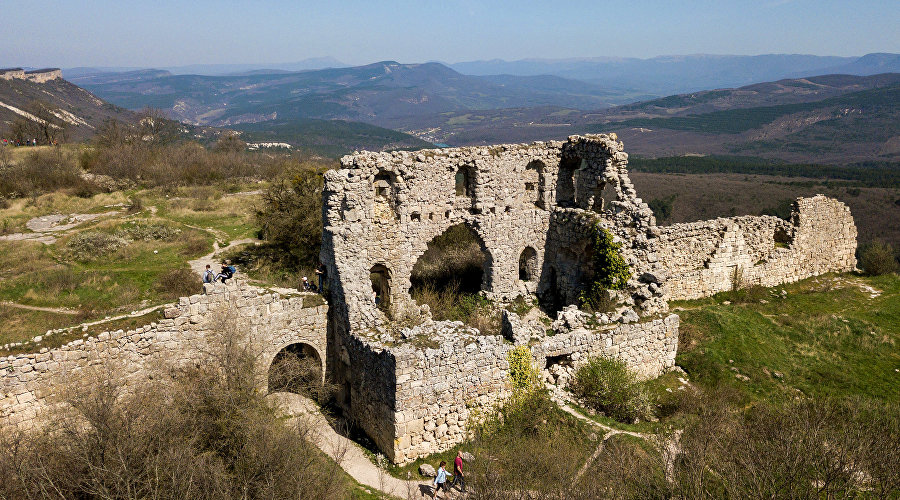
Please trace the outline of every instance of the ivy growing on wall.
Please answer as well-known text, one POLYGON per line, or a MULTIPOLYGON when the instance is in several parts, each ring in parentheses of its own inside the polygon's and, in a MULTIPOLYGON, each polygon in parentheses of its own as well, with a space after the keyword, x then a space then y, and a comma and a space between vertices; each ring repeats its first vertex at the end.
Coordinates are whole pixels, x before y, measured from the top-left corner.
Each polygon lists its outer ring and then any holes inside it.
POLYGON ((593 250, 593 257, 594 279, 585 290, 581 293, 579 298, 582 306, 594 310, 600 311, 608 308, 606 290, 623 290, 631 276, 631 271, 621 252, 622 244, 614 242, 612 234, 597 223, 593 225, 593 235, 591 243, 593 250))

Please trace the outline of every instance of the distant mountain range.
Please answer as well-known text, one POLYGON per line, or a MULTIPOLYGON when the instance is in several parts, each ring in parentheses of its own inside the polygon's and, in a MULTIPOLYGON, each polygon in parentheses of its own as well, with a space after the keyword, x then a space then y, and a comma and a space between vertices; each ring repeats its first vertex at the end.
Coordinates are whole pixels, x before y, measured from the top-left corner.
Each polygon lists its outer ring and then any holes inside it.
POLYGON ((747 56, 706 55, 662 56, 648 59, 624 58, 526 59, 514 61, 495 60, 463 62, 449 65, 455 70, 468 75, 487 75, 506 74, 520 76, 551 75, 593 83, 605 88, 627 90, 634 93, 653 94, 659 96, 710 89, 737 87, 755 83, 791 78, 829 74, 849 74, 862 76, 900 71, 900 55, 876 53, 858 57, 845 57, 779 54, 747 56))
MULTIPOLYGON (((127 126, 135 124, 141 118, 139 113, 109 103, 61 77, 42 83, 20 79, 0 80, 0 137, 7 137, 11 126, 16 120, 31 121, 38 119, 33 110, 37 107, 49 111, 57 122, 64 125, 68 139, 77 141, 91 138, 106 120, 113 119, 127 126)), ((358 122, 307 119, 287 121, 276 120, 232 128, 241 131, 241 137, 248 142, 286 142, 295 147, 317 154, 334 157, 357 150, 418 149, 434 146, 432 144, 405 133, 358 122)), ((226 129, 171 123, 170 132, 175 140, 190 140, 208 143, 215 141, 226 129)), ((129 81, 168 72, 143 70, 116 74, 116 81, 129 81)))
MULTIPOLYGON (((336 68, 349 66, 331 57, 316 57, 288 63, 262 64, 258 63, 246 64, 198 64, 157 68, 175 74, 222 75, 239 74, 257 72, 267 73, 272 72, 292 72, 330 68, 336 68)), ((140 71, 150 68, 132 67, 76 67, 62 70, 64 77, 71 80, 86 75, 102 73, 116 73, 140 71)))
POLYGON ((463 75, 439 63, 404 64, 388 61, 357 67, 286 73, 226 76, 177 75, 157 70, 147 70, 119 73, 84 74, 72 80, 113 103, 132 109, 149 106, 165 110, 171 117, 198 125, 228 126, 272 120, 323 119, 338 119, 363 122, 383 126, 412 117, 467 110, 552 105, 583 109, 599 109, 624 100, 621 93, 610 92, 591 84, 552 76, 518 77, 507 76, 479 77, 463 75))
POLYGON ((441 63, 405 64, 389 61, 362 66, 290 72, 277 69, 253 70, 237 75, 180 75, 159 68, 117 72, 84 72, 71 78, 101 98, 133 111, 147 106, 162 109, 173 118, 201 127, 223 127, 241 130, 248 139, 304 144, 332 154, 351 149, 415 148, 435 144, 465 145, 516 142, 561 138, 574 133, 615 132, 626 141, 630 152, 646 156, 665 156, 691 153, 749 155, 793 161, 852 163, 863 161, 897 162, 900 155, 900 56, 893 54, 871 54, 858 58, 803 56, 691 56, 634 60, 576 60, 467 63, 480 65, 481 71, 511 69, 523 73, 551 69, 562 74, 511 74, 465 75, 441 63), (779 79, 726 88, 698 90, 661 97, 632 88, 614 88, 574 78, 595 74, 602 67, 618 68, 603 78, 615 79, 625 76, 661 85, 679 86, 760 78, 773 74, 829 71, 864 73, 887 71, 872 75, 830 74, 779 79))

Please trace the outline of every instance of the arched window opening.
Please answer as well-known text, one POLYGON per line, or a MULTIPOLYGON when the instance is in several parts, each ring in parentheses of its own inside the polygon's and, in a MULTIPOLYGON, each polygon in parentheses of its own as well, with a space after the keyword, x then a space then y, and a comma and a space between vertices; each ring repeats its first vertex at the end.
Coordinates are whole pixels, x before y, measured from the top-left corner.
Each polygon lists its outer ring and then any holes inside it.
POLYGON ((576 171, 581 168, 584 162, 581 158, 575 157, 566 157, 560 163, 556 191, 556 205, 563 207, 573 207, 576 203, 576 171))
POLYGON ((374 184, 375 216, 376 220, 387 220, 397 218, 396 205, 396 196, 393 176, 388 173, 378 173, 374 179, 374 184))
POLYGON ((538 258, 536 250, 531 247, 526 247, 521 253, 519 261, 519 279, 523 281, 532 282, 537 280, 538 276, 538 258))
POLYGON ((268 381, 268 389, 269 393, 278 392, 288 392, 306 395, 310 397, 317 398, 321 395, 323 383, 322 360, 317 350, 311 345, 303 343, 296 343, 287 346, 276 354, 269 368, 268 381))
POLYGON ((475 194, 474 184, 475 178, 475 170, 468 166, 463 166, 458 169, 455 175, 455 192, 456 196, 463 196, 471 198, 474 198, 475 194))
POLYGON ((429 242, 426 250, 418 259, 412 269, 410 295, 419 304, 429 304, 434 319, 460 319, 451 316, 454 312, 450 310, 463 299, 479 294, 486 282, 486 271, 490 266, 490 257, 480 237, 465 224, 455 224, 429 242))
POLYGON ((543 175, 544 165, 541 161, 535 160, 528 163, 526 166, 523 179, 525 191, 526 202, 533 204, 539 208, 544 208, 543 197, 543 175))
POLYGON ((377 264, 370 269, 370 277, 372 293, 372 298, 374 305, 385 313, 389 313, 390 309, 390 301, 391 293, 390 284, 391 280, 389 268, 381 264, 377 264))

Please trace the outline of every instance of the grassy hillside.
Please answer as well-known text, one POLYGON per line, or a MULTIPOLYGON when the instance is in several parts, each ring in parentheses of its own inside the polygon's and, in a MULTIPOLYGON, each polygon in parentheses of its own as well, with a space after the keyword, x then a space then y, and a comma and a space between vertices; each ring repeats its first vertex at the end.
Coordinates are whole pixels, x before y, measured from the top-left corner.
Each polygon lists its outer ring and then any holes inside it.
POLYGON ((671 304, 682 318, 681 335, 677 364, 685 369, 694 382, 709 387, 725 384, 742 392, 752 399, 793 397, 796 393, 814 397, 835 396, 861 396, 889 401, 898 401, 897 389, 900 379, 900 280, 896 275, 868 278, 849 275, 825 275, 794 284, 765 289, 755 289, 738 293, 724 293, 708 299, 671 304))

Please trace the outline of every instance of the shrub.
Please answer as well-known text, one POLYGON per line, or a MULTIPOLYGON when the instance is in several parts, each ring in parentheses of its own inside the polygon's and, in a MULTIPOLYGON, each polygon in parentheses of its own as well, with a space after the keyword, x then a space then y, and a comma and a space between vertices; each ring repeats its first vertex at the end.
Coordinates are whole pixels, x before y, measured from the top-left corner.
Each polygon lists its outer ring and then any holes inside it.
POLYGON ((652 415, 652 399, 644 383, 638 381, 634 373, 621 360, 603 356, 592 358, 577 370, 572 385, 572 390, 590 407, 614 419, 624 422, 630 422, 649 419, 652 415))
POLYGON ((34 151, 17 163, 0 163, 0 196, 13 197, 34 196, 59 189, 67 189, 79 196, 89 196, 101 191, 98 186, 82 178, 80 170, 77 165, 73 156, 65 153, 59 147, 48 151, 34 151))
POLYGON ((893 247, 889 244, 879 240, 875 240, 859 248, 859 267, 869 275, 880 275, 897 272, 898 268, 897 259, 893 247))
POLYGON ((317 264, 321 237, 323 169, 321 165, 313 164, 303 164, 292 169, 288 178, 275 183, 263 194, 262 206, 256 213, 256 218, 261 227, 261 234, 272 246, 279 250, 284 267, 291 269, 302 267, 315 268, 317 264))
POLYGON ((116 235, 122 238, 141 241, 164 240, 169 240, 183 232, 178 228, 165 223, 157 222, 134 222, 127 224, 117 231, 116 235))
POLYGON ((534 365, 534 361, 530 349, 524 345, 520 345, 510 350, 507 354, 507 359, 509 363, 509 377, 514 391, 529 391, 539 386, 539 375, 534 365))
POLYGON ((86 231, 77 234, 71 238, 67 244, 67 253, 69 258, 79 261, 89 261, 109 254, 127 245, 127 241, 122 237, 106 233, 94 231, 86 231))
POLYGON ((161 296, 172 299, 184 296, 188 296, 202 292, 202 284, 199 276, 190 269, 182 268, 184 269, 173 269, 163 274, 158 278, 154 288, 161 296))

